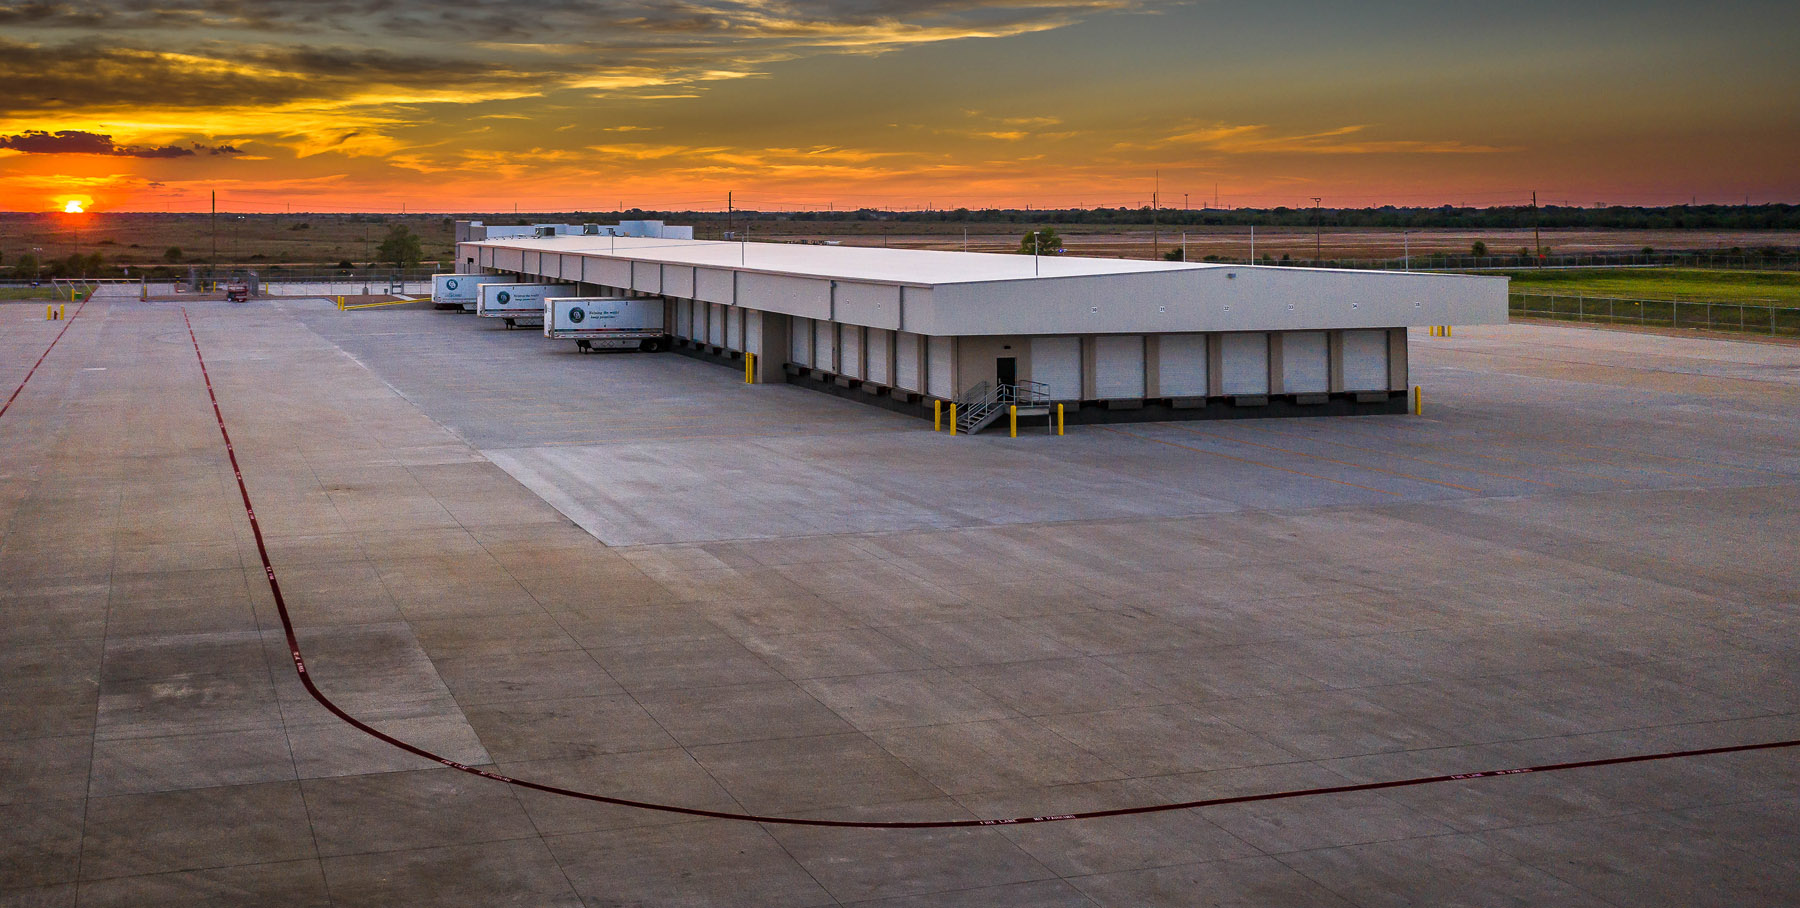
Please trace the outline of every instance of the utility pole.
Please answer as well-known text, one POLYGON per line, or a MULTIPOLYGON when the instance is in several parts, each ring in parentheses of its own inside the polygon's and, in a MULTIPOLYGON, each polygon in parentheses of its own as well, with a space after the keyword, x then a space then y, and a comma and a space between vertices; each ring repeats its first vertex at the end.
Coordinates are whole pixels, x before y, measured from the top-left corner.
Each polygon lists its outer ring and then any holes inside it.
POLYGON ((1322 260, 1322 218, 1321 197, 1311 197, 1315 204, 1316 241, 1315 248, 1315 264, 1322 260))
POLYGON ((217 211, 216 204, 216 191, 211 192, 211 210, 210 221, 211 243, 212 250, 209 264, 216 262, 217 256, 217 241, 216 218, 217 211))
POLYGON ((1410 231, 1406 229, 1403 233, 1403 270, 1410 271, 1410 231))
POLYGON ((726 232, 728 236, 732 235, 733 225, 733 193, 728 190, 727 221, 727 228, 726 232))

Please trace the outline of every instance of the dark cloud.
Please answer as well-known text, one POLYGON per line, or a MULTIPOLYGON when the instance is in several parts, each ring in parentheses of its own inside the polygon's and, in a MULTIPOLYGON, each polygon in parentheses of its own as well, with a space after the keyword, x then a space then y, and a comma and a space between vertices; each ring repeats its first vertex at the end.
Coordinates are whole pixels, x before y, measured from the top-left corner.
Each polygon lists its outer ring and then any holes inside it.
POLYGON ((186 147, 173 145, 159 146, 119 145, 108 135, 76 130, 65 130, 54 132, 29 130, 16 135, 0 135, 0 148, 28 154, 81 154, 160 159, 191 157, 202 153, 215 156, 241 154, 241 150, 229 145, 210 146, 195 142, 186 147))
MULTIPOLYGON (((814 53, 873 53, 908 45, 1059 27, 1096 12, 1161 5, 1171 0, 536 0, 525 7, 512 0, 149 0, 0 0, 0 116, 42 121, 81 114, 130 117, 145 111, 216 111, 238 123, 259 118, 278 133, 281 111, 342 110, 352 123, 360 111, 378 110, 393 123, 410 120, 413 106, 544 96, 562 90, 644 95, 764 70, 768 64, 814 53)), ((294 132, 317 132, 316 121, 294 125, 294 132)), ((219 131, 252 134, 229 124, 219 131)))
POLYGON ((226 47, 209 43, 182 47, 180 55, 93 42, 72 42, 58 47, 0 40, 0 114, 52 114, 60 111, 101 109, 242 108, 337 99, 379 88, 424 92, 517 85, 527 93, 552 76, 448 59, 412 57, 374 50, 264 46, 226 47))

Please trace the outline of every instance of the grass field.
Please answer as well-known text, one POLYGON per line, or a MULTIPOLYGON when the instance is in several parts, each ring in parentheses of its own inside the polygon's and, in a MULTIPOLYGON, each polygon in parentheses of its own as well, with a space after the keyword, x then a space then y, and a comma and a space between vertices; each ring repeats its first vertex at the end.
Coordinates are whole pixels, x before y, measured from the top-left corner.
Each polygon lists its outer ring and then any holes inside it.
POLYGON ((1515 292, 1564 294, 1631 299, 1758 303, 1777 306, 1800 306, 1800 272, 1713 271, 1668 269, 1595 269, 1591 270, 1531 270, 1508 272, 1515 292))
POLYGON ((41 300, 48 300, 57 298, 57 290, 48 285, 36 288, 26 287, 0 287, 0 301, 41 300))

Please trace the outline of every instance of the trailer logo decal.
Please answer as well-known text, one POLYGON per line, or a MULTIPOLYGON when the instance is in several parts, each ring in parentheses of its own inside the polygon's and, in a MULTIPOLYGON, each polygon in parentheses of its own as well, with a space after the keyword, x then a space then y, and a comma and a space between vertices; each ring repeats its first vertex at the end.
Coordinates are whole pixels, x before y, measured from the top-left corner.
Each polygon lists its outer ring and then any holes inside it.
POLYGON ((459 286, 459 282, 454 279, 449 279, 445 281, 445 286, 447 290, 456 290, 459 286))
POLYGON ((511 297, 510 293, 507 291, 499 291, 496 295, 496 301, 499 305, 504 306, 510 301, 511 297))
POLYGON ((569 311, 569 318, 571 323, 580 324, 585 318, 586 314, 582 308, 578 307, 572 307, 569 311))

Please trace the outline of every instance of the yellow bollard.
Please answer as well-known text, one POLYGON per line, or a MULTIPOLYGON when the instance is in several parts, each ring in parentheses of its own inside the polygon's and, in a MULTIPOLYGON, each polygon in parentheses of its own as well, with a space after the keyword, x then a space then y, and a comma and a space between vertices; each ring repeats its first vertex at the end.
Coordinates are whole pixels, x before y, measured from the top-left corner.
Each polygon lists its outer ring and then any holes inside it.
POLYGON ((66 306, 62 304, 58 304, 58 312, 57 319, 62 321, 66 316, 66 306))
POLYGON ((957 433, 957 403, 951 402, 949 410, 949 418, 950 422, 949 429, 950 435, 955 436, 957 433))
POLYGON ((1012 438, 1016 438, 1018 433, 1018 426, 1017 405, 1009 405, 1010 429, 1010 434, 1012 438))
POLYGON ((1413 389, 1413 405, 1412 409, 1413 415, 1422 415, 1422 387, 1415 385, 1413 389))
POLYGON ((754 383, 754 354, 750 352, 745 352, 744 356, 745 366, 745 376, 744 380, 746 384, 750 384, 754 383))
POLYGON ((46 320, 53 320, 54 304, 46 304, 46 320))
POLYGON ((336 303, 338 311, 344 311, 346 303, 345 297, 340 295, 336 297, 336 303))
POLYGON ((934 399, 933 403, 934 417, 934 432, 941 431, 942 427, 942 401, 934 399))
POLYGON ((1064 405, 1059 402, 1056 406, 1056 434, 1060 436, 1064 435, 1064 405))
POLYGON ((1444 326, 1444 337, 1448 338, 1452 336, 1452 326, 1444 326))

